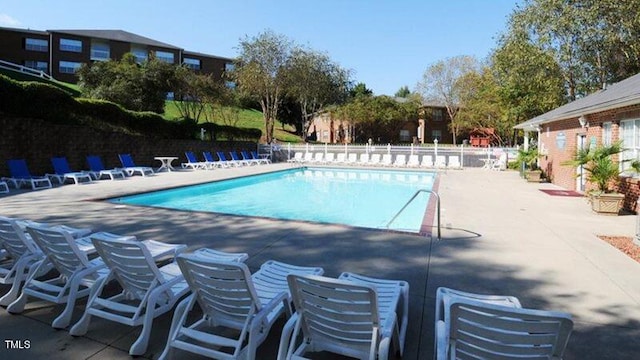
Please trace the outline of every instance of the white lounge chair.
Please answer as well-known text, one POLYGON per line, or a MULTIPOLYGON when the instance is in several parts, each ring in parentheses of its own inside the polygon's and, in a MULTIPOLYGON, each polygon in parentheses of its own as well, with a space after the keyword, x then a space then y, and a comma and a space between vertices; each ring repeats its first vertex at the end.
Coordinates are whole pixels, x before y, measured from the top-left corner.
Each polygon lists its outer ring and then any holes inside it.
POLYGON ((143 326, 140 335, 130 348, 129 355, 142 355, 146 351, 154 318, 159 316, 171 310, 177 301, 188 292, 188 287, 176 262, 158 268, 155 261, 161 257, 172 256, 185 247, 159 243, 155 245, 165 246, 165 251, 154 254, 144 242, 133 241, 127 238, 118 238, 99 236, 91 236, 91 240, 107 267, 104 277, 100 278, 91 291, 83 317, 70 329, 70 334, 74 336, 84 335, 88 330, 92 316, 96 316, 130 326, 143 326), (104 286, 113 280, 117 281, 122 290, 118 295, 109 296, 103 293, 104 286))
POLYGON ((310 162, 310 163, 317 164, 322 164, 325 162, 324 159, 324 153, 320 152, 316 153, 315 153, 313 158, 310 162))
POLYGON ((22 313, 29 297, 34 297, 57 304, 66 304, 64 310, 52 323, 53 328, 65 328, 70 322, 76 300, 88 295, 91 287, 100 276, 107 275, 106 267, 100 258, 89 260, 87 255, 94 251, 87 238, 81 243, 69 232, 56 228, 45 226, 27 225, 27 231, 46 257, 39 261, 37 266, 26 280, 20 296, 8 306, 7 311, 11 313, 22 313), (52 265, 58 273, 58 277, 39 276, 44 270, 52 265))
POLYGON ((433 158, 432 155, 423 155, 422 160, 420 164, 420 167, 428 168, 432 168, 434 166, 433 162, 433 158))
POLYGON ((290 274, 321 274, 323 269, 317 268, 299 267, 271 261, 264 264, 259 271, 252 275, 246 265, 238 262, 222 262, 198 257, 191 254, 182 254, 176 259, 193 293, 179 304, 175 310, 167 344, 159 359, 166 359, 175 348, 218 359, 255 359, 256 349, 266 338, 272 325, 283 314, 290 314, 290 298, 286 278, 290 274), (197 302, 203 313, 203 317, 187 325, 187 316, 197 302), (214 327, 235 329, 238 333, 236 337, 230 337, 228 333, 215 331, 214 327))
POLYGON ((386 166, 392 166, 393 164, 393 159, 391 154, 384 154, 382 157, 381 161, 381 165, 386 166))
POLYGON ((408 284, 403 281, 395 281, 376 279, 344 272, 338 279, 316 276, 304 276, 292 275, 288 277, 290 287, 296 312, 286 324, 281 336, 278 359, 303 359, 306 352, 326 351, 360 359, 387 359, 391 347, 402 355, 408 317, 408 284))
POLYGON ((462 169, 462 167, 460 161, 459 156, 455 155, 452 155, 448 156, 448 162, 447 167, 451 169, 462 169))
POLYGON ((420 165, 419 155, 413 154, 415 155, 409 155, 409 157, 406 166, 409 167, 419 167, 420 165))
POLYGON ((300 152, 296 152, 295 154, 294 152, 294 157, 290 159, 287 160, 287 162, 292 163, 301 163, 303 160, 304 153, 300 152))
POLYGON ((446 156, 442 155, 437 155, 435 161, 434 166, 437 168, 446 168, 446 156))
POLYGON ((337 153, 336 158, 334 162, 336 164, 345 164, 347 160, 347 154, 345 153, 337 153))
POLYGON ((154 170, 150 167, 136 166, 130 154, 118 154, 119 158, 123 167, 122 168, 128 176, 132 176, 138 173, 144 177, 145 176, 154 174, 154 170))
POLYGON ((357 155, 357 153, 349 153, 346 162, 346 164, 348 164, 352 165, 357 164, 358 160, 357 155))
POLYGON ((304 155, 302 162, 305 163, 309 163, 313 162, 314 158, 314 154, 309 152, 306 152, 304 155))
POLYGON ((334 153, 330 153, 328 152, 325 156, 324 162, 327 164, 334 164, 335 162, 335 155, 334 153))
POLYGON ((381 154, 377 154, 373 153, 375 154, 371 154, 370 159, 368 163, 368 165, 373 166, 379 166, 381 161, 381 154))
POLYGON ((507 169, 507 154, 505 153, 501 153, 499 157, 496 161, 491 164, 491 169, 494 170, 499 171, 503 171, 507 169))
POLYGON ((499 359, 561 359, 569 339, 573 326, 573 322, 569 314, 558 312, 516 308, 512 308, 463 298, 454 298, 450 303, 445 311, 447 315, 444 321, 438 321, 436 325, 436 360, 443 360, 457 359, 461 353, 470 358, 499 359))
POLYGON ((360 155, 359 160, 357 164, 360 165, 368 165, 369 163, 369 154, 367 153, 363 153, 361 154, 360 155))
POLYGON ((404 154, 397 154, 395 160, 393 164, 394 167, 405 167, 406 165, 406 155, 404 154))
POLYGON ((72 171, 65 157, 55 157, 51 158, 51 162, 54 168, 54 174, 44 174, 51 180, 56 180, 60 184, 64 184, 67 180, 71 180, 76 184, 83 182, 91 182, 92 178, 90 174, 86 172, 77 171, 72 171))
MULTIPOLYGON (((14 301, 19 296, 22 284, 29 275, 35 268, 38 262, 45 257, 37 246, 18 224, 18 219, 4 217, 0 217, 0 245, 4 249, 6 257, 0 261, 0 284, 7 285, 11 284, 10 290, 0 298, 0 305, 7 306, 14 301)), ((44 269, 43 273, 47 272, 50 268, 44 269)))

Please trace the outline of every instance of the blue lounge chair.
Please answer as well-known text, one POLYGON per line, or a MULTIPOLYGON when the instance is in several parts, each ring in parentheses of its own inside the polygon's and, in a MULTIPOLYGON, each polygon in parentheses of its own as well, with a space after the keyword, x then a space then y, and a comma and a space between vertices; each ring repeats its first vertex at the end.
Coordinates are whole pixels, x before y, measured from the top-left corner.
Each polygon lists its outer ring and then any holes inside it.
POLYGON ((145 177, 147 174, 154 174, 153 168, 149 167, 136 166, 130 154, 118 154, 119 158, 123 166, 122 170, 124 170, 128 176, 133 176, 136 172, 145 177))
POLYGON ((60 184, 64 184, 68 180, 70 180, 77 184, 81 182, 91 182, 92 179, 89 173, 83 172, 78 172, 72 171, 67 161, 66 157, 55 157, 51 158, 51 162, 54 168, 54 174, 45 174, 51 180, 56 180, 60 184))
POLYGON ((241 153, 243 160, 248 162, 251 165, 258 165, 262 163, 259 159, 254 159, 247 153, 248 152, 243 150, 241 153))
POLYGON ((12 182, 15 188, 21 187, 24 184, 30 184, 33 190, 40 189, 49 188, 53 187, 48 177, 36 177, 31 175, 26 163, 25 159, 13 159, 8 161, 8 165, 11 176, 1 179, 7 181, 12 182))
POLYGON ((270 161, 269 157, 264 157, 264 158, 259 156, 256 151, 251 151, 251 154, 254 159, 258 159, 258 160, 262 161, 267 164, 271 163, 271 159, 270 161))
POLYGON ((120 178, 124 179, 126 176, 124 171, 119 169, 105 169, 105 168, 99 156, 88 156, 86 157, 90 170, 88 172, 94 179, 98 180, 105 176, 109 177, 111 180, 115 180, 115 178, 120 178))
POLYGON ((229 167, 229 164, 214 160, 214 158, 211 152, 207 151, 203 152, 204 157, 206 162, 208 163, 210 167, 216 167, 220 168, 225 167, 229 167))
POLYGON ((227 168, 229 166, 237 166, 240 164, 238 163, 233 161, 227 160, 225 155, 224 152, 218 151, 216 153, 221 163, 226 164, 227 168))
POLYGON ((232 159, 231 161, 234 163, 238 166, 247 166, 251 164, 246 160, 240 159, 236 151, 233 151, 229 153, 232 159))
POLYGON ((188 151, 184 153, 188 161, 186 163, 182 163, 181 165, 183 169, 190 168, 195 170, 198 169, 209 169, 211 168, 208 163, 209 162, 199 162, 193 151, 188 151))

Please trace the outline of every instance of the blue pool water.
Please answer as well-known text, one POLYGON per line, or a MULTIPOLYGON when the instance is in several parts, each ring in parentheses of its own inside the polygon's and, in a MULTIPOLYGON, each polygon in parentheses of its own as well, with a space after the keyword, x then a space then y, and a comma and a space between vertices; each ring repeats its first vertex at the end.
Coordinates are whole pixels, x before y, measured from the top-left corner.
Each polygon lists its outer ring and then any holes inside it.
MULTIPOLYGON (((419 189, 431 189, 436 173, 381 170, 334 169, 322 168, 303 168, 209 183, 123 197, 108 200, 115 203, 150 206, 183 210, 200 211, 291 220, 298 220, 323 223, 331 223, 370 228, 387 229, 387 224, 414 194, 419 189)), ((419 232, 424 216, 430 194, 422 192, 389 227, 389 229, 411 232, 419 232)))

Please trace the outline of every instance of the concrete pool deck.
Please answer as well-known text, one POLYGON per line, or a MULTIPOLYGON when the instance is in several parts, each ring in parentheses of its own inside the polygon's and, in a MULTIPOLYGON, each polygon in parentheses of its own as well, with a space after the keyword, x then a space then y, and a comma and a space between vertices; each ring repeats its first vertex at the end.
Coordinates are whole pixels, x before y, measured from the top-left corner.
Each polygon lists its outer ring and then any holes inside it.
MULTIPOLYGON (((404 359, 431 359, 433 349, 433 318, 435 289, 444 286, 473 292, 516 295, 524 307, 564 311, 572 313, 575 325, 564 359, 637 359, 640 355, 640 265, 595 235, 634 235, 635 216, 603 216, 592 213, 584 198, 551 196, 538 189, 557 189, 553 184, 527 184, 514 172, 499 172, 477 169, 441 172, 438 192, 442 200, 442 240, 389 232, 325 225, 118 205, 91 200, 156 189, 190 184, 292 167, 286 163, 224 170, 171 172, 145 178, 138 176, 119 181, 102 181, 84 185, 69 185, 41 191, 15 191, 0 197, 0 215, 64 224, 188 245, 191 249, 206 246, 226 251, 242 251, 251 255, 247 263, 253 272, 266 260, 271 259, 303 265, 323 266, 326 276, 336 276, 345 271, 392 279, 404 279, 410 283, 410 321, 404 359)), ((86 336, 74 338, 65 330, 54 330, 50 324, 62 307, 42 302, 30 302, 22 315, 10 315, 3 308, 0 312, 0 359, 129 359, 128 349, 140 330, 94 317, 86 336), (29 340, 29 349, 8 349, 7 340, 29 340)), ((164 347, 172 315, 172 311, 155 320, 148 351, 142 358, 156 359, 164 347)), ((283 320, 274 326, 268 339, 258 350, 258 359, 275 359, 283 320)), ((76 307, 72 323, 78 320, 84 308, 84 299, 76 307)), ((180 351, 175 358, 201 358, 180 351)), ((0 293, 6 292, 9 286, 0 286, 0 293)))

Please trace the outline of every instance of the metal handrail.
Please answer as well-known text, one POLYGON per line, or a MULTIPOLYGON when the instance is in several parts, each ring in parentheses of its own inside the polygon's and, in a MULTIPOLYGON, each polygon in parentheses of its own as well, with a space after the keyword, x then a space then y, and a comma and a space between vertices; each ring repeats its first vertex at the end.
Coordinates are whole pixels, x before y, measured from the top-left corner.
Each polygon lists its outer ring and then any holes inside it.
POLYGON ((421 192, 428 192, 436 197, 437 215, 437 237, 439 241, 441 239, 441 235, 440 212, 440 197, 435 191, 426 189, 419 189, 394 216, 387 224, 386 227, 388 230, 392 222, 396 220, 396 219, 421 192))

